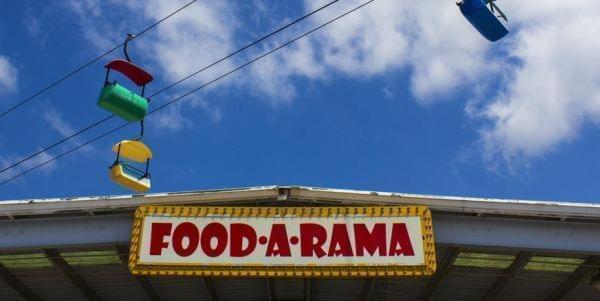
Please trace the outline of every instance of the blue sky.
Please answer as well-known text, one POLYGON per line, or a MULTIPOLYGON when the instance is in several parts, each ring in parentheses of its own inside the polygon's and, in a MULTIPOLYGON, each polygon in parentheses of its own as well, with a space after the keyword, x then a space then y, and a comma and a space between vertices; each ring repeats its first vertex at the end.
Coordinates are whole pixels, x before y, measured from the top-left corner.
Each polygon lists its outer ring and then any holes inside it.
MULTIPOLYGON (((600 130, 600 42, 592 38, 600 35, 600 4, 595 1, 548 1, 544 6, 512 0, 498 2, 510 17, 512 33, 496 45, 483 40, 464 20, 453 2, 377 0, 364 9, 194 95, 147 119, 146 142, 156 154, 151 166, 154 192, 281 184, 448 195, 597 202, 600 195, 600 130)), ((126 33, 137 31, 181 6, 184 1, 64 1, 48 4, 37 1, 10 2, 0 17, 0 108, 4 108, 29 95, 124 39, 126 33)), ((199 1, 133 42, 130 51, 133 61, 148 68, 157 78, 147 89, 151 93, 321 4, 325 1, 199 1)), ((123 55, 119 50, 0 120, 0 164, 4 166, 109 114, 95 105, 104 76, 103 63, 123 55)), ((107 173, 113 159, 111 144, 137 135, 138 126, 132 126, 10 183, 0 186, 0 199, 11 199, 120 194, 129 192, 110 182, 107 173)), ((154 107, 193 88, 295 36, 357 5, 361 1, 343 0, 300 25, 156 97, 150 105, 154 107)), ((34 159, 30 164, 39 163, 122 123, 116 119, 34 159)))

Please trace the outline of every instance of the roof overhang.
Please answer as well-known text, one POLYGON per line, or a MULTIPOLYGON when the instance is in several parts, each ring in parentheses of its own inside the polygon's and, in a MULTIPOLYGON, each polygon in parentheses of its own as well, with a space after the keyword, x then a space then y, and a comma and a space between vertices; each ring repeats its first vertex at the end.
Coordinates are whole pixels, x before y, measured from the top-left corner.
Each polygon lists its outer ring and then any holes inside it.
POLYGON ((257 187, 230 189, 132 195, 45 199, 20 200, 0 202, 0 217, 16 218, 21 217, 33 217, 37 215, 49 215, 67 213, 92 213, 107 211, 132 210, 141 205, 152 204, 204 204, 249 201, 256 200, 276 200, 292 202, 333 203, 340 205, 373 204, 389 204, 402 205, 409 204, 429 206, 435 212, 512 217, 555 218, 560 220, 575 219, 592 220, 600 222, 600 204, 567 202, 515 200, 425 195, 321 188, 293 186, 261 186, 257 187))
POLYGON ((14 290, 0 289, 4 293, 14 293, 7 298, 43 299, 53 297, 61 290, 65 299, 100 298, 110 299, 138 294, 139 298, 159 299, 161 294, 181 293, 181 299, 196 298, 203 292, 181 290, 179 284, 202 289, 213 300, 246 298, 280 300, 320 299, 335 300, 355 298, 360 295, 362 299, 385 297, 395 300, 399 298, 431 300, 473 296, 481 299, 516 298, 538 294, 537 299, 558 299, 567 295, 575 299, 588 300, 598 296, 589 284, 589 278, 597 272, 600 259, 600 206, 592 204, 450 197, 288 186, 266 186, 249 188, 138 195, 7 201, 0 203, 0 253, 11 266, 6 268, 0 261, 0 288, 7 284, 14 290), (174 283, 163 277, 133 277, 127 268, 129 246, 135 207, 148 204, 179 205, 278 206, 425 205, 431 208, 438 269, 432 277, 413 278, 325 279, 282 279, 278 278, 256 279, 180 278, 174 283), (533 269, 541 260, 576 261, 568 271, 533 269), (24 267, 22 258, 41 258, 50 262, 52 266, 24 267), (119 258, 117 263, 103 264, 97 259, 100 253, 119 258), (511 261, 501 267, 492 265, 493 259, 499 256, 511 261), (79 263, 74 256, 85 259, 79 263))
POLYGON ((436 244, 468 247, 567 253, 600 254, 600 241, 596 238, 600 230, 600 206, 595 204, 536 201, 486 199, 436 196, 289 186, 263 186, 248 188, 139 195, 8 201, 0 202, 0 251, 53 247, 92 246, 128 243, 131 231, 132 213, 137 206, 149 204, 234 205, 324 206, 393 204, 398 205, 412 204, 429 206, 433 214, 434 233, 436 244))

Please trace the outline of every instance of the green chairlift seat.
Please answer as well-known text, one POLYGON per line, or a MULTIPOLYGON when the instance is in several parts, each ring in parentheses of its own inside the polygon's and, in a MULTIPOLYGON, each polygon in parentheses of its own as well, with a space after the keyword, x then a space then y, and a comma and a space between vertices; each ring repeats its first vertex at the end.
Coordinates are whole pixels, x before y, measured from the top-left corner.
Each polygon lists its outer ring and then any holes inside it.
POLYGON ((145 85, 153 80, 153 77, 146 71, 140 67, 128 61, 120 59, 115 59, 105 66, 107 70, 106 75, 105 84, 101 91, 98 101, 99 106, 130 122, 143 120, 148 110, 148 100, 143 97, 145 89, 145 85), (109 74, 111 70, 118 71, 130 79, 138 86, 142 87, 141 96, 135 93, 117 83, 108 81, 109 74))
POLYGON ((98 102, 99 106, 130 122, 142 120, 146 114, 148 109, 148 101, 142 97, 122 86, 117 83, 108 83, 102 88, 98 102))

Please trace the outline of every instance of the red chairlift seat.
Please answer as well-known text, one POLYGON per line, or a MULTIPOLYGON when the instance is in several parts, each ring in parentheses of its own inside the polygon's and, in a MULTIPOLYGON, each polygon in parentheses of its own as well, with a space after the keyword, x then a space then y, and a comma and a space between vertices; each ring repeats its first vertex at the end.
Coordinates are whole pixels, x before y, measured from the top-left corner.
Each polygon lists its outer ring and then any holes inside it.
POLYGON ((142 87, 153 80, 153 76, 142 68, 132 63, 122 59, 115 59, 108 63, 105 67, 106 68, 117 71, 121 73, 127 77, 137 85, 142 87))

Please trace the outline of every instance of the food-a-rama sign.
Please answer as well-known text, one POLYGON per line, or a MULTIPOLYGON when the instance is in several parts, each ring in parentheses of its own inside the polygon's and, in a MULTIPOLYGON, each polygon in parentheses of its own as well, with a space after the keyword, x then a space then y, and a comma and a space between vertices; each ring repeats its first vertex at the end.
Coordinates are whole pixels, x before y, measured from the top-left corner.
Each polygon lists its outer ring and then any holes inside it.
POLYGON ((354 277, 377 276, 416 276, 433 274, 436 268, 435 253, 430 210, 424 206, 362 207, 198 207, 142 206, 137 209, 133 227, 129 266, 132 273, 136 275, 240 276, 249 277, 277 276, 282 277, 354 277))

